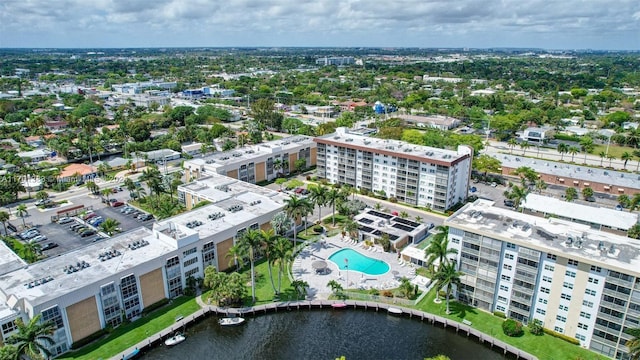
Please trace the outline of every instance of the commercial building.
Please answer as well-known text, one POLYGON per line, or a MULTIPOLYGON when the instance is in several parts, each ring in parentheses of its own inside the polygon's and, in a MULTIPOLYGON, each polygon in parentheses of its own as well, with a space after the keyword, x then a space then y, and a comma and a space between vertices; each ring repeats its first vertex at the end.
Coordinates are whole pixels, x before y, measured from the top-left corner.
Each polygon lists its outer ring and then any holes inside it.
POLYGON ((337 66, 346 65, 350 65, 355 63, 355 59, 352 57, 325 57, 317 59, 316 60, 316 65, 326 66, 331 65, 339 65, 337 66))
MULTIPOLYGON (((513 171, 520 167, 527 167, 531 168, 539 174, 541 180, 548 184, 560 185, 570 187, 574 187, 580 190, 586 187, 590 187, 596 192, 618 195, 625 194, 631 196, 636 193, 640 192, 640 175, 618 171, 609 170, 546 160, 506 154, 490 154, 502 162, 501 170, 503 175, 512 176, 513 171)), ((575 161, 581 161, 582 155, 576 155, 575 161)))
POLYGON ((534 319, 541 321, 544 327, 577 339, 585 347, 613 358, 622 359, 628 358, 624 344, 631 337, 622 331, 627 328, 637 328, 640 320, 640 243, 630 238, 596 230, 590 226, 553 218, 546 219, 493 206, 493 202, 484 199, 465 205, 443 223, 449 227, 449 247, 458 250, 454 257, 463 275, 457 293, 459 300, 489 312, 498 311, 525 323, 534 319))
POLYGON ((214 173, 220 174, 251 183, 256 183, 275 179, 279 173, 287 174, 295 169, 297 160, 305 159, 305 167, 315 166, 316 162, 316 144, 311 137, 298 135, 255 145, 248 145, 241 148, 229 151, 215 153, 201 158, 186 160, 183 166, 187 177, 187 181, 214 173))
POLYGON ((317 145, 317 175, 333 183, 348 184, 356 188, 384 194, 388 197, 394 197, 401 202, 428 207, 442 212, 467 198, 473 148, 460 145, 456 151, 435 148, 410 144, 401 141, 377 139, 351 133, 345 128, 338 128, 335 133, 315 138, 317 145))
POLYGON ((398 115, 394 115, 394 117, 400 118, 408 124, 419 127, 429 127, 434 128, 445 131, 455 128, 461 124, 461 120, 456 118, 446 116, 436 115, 425 116, 417 115, 400 114, 398 115))
POLYGON ((126 320, 135 320, 145 308, 164 299, 181 295, 189 277, 202 278, 206 267, 212 265, 222 271, 231 266, 226 255, 239 236, 248 229, 269 229, 272 216, 284 207, 284 194, 219 175, 214 175, 183 186, 178 190, 183 201, 195 202, 195 197, 209 200, 211 204, 154 224, 151 230, 143 227, 28 265, 15 256, 3 243, 0 247, 0 325, 1 332, 0 343, 16 331, 15 319, 21 318, 26 321, 40 314, 45 321, 51 320, 57 328, 52 336, 54 344, 49 347, 54 356, 65 352, 75 343, 109 326, 117 326, 126 320))

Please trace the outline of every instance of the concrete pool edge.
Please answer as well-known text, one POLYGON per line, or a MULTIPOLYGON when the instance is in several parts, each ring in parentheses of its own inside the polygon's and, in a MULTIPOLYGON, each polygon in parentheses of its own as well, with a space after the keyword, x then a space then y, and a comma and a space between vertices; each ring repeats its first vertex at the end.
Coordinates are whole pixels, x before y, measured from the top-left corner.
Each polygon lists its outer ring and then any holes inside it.
POLYGON ((332 253, 327 257, 327 261, 336 266, 339 271, 346 271, 363 274, 363 276, 367 276, 376 277, 383 276, 391 272, 392 268, 390 264, 386 261, 368 256, 353 248, 341 248, 332 253), (387 269, 385 272, 378 274, 371 274, 357 270, 351 269, 342 269, 338 263, 331 259, 334 255, 344 251, 345 252, 352 251, 358 254, 363 257, 364 257, 373 261, 380 262, 384 263, 387 267, 387 269))

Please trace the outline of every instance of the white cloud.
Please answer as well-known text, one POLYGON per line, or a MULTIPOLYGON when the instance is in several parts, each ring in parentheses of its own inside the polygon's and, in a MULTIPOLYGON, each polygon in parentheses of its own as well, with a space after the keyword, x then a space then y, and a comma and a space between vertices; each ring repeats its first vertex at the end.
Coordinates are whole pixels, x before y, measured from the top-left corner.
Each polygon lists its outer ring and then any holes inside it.
POLYGON ((366 0, 140 0, 4 0, 0 5, 0 47, 48 47, 167 46, 332 46, 459 46, 482 47, 507 46, 563 48, 607 48, 640 49, 640 2, 636 0, 600 1, 578 0, 553 1, 543 0, 469 0, 459 1, 411 0, 398 1, 366 0))

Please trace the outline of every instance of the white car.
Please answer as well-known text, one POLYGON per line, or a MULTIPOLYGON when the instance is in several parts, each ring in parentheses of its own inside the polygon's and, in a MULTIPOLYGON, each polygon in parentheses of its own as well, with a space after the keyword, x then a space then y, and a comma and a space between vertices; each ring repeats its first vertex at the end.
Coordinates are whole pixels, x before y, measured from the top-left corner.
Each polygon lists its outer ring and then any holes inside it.
POLYGON ((37 236, 36 236, 29 241, 32 243, 36 243, 41 242, 47 240, 47 237, 44 235, 39 235, 37 236))

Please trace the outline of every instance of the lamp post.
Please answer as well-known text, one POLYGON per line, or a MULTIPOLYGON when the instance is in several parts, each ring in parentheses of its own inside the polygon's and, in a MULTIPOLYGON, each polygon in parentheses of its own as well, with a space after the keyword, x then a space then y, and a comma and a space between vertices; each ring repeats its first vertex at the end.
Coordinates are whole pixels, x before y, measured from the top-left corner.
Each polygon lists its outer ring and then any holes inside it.
POLYGON ((345 265, 346 281, 346 285, 345 289, 346 288, 349 286, 348 271, 348 259, 346 258, 344 259, 345 265))

